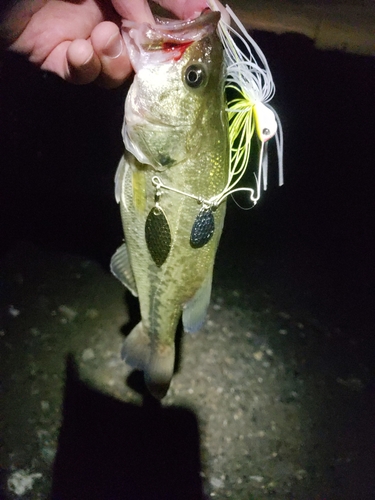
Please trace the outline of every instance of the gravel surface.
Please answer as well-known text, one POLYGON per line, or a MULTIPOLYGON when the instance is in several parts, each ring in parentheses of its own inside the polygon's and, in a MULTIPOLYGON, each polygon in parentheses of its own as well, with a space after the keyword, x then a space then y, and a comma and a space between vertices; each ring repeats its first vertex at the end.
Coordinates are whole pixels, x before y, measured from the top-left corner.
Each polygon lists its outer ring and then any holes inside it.
POLYGON ((253 286, 219 270, 206 325, 200 333, 182 337, 179 367, 167 396, 160 406, 143 396, 142 380, 121 361, 119 353, 123 338, 121 328, 130 320, 123 287, 96 263, 76 256, 45 251, 27 243, 20 243, 3 259, 1 282, 7 291, 0 339, 3 413, 1 462, 3 469, 3 498, 47 499, 53 483, 53 499, 168 498, 201 498, 202 488, 207 498, 264 499, 370 499, 375 491, 372 470, 374 455, 368 440, 371 436, 364 425, 371 422, 375 391, 369 386, 370 371, 365 359, 353 362, 359 338, 347 336, 336 324, 323 323, 304 308, 296 290, 264 276, 260 285, 262 263, 258 258, 250 271, 253 286), (154 478, 155 463, 160 474, 154 478), (148 497, 154 487, 159 493, 148 497))

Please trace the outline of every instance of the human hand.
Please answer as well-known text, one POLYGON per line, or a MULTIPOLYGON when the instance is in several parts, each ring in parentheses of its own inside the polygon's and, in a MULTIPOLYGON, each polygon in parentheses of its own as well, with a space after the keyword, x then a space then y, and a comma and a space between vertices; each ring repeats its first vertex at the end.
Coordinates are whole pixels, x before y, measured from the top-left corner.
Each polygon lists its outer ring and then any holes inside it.
MULTIPOLYGON (((153 16, 146 0, 19 0, 8 11, 0 23, 0 39, 9 49, 27 56, 30 61, 44 70, 52 71, 67 81, 79 84, 89 83, 94 81, 105 87, 112 88, 119 86, 130 74, 132 70, 126 49, 120 33, 121 18, 125 18, 138 22, 153 22, 153 16)), ((182 19, 195 18, 207 5, 206 0, 156 0, 160 5, 182 19)))

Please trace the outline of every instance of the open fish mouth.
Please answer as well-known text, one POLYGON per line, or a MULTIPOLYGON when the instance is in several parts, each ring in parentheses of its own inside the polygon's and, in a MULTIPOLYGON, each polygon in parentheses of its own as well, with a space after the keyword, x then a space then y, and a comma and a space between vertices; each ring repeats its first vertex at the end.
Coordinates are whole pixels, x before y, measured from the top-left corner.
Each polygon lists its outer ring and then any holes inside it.
POLYGON ((122 32, 128 51, 131 62, 135 72, 146 63, 157 64, 181 58, 187 47, 194 42, 199 41, 215 31, 220 18, 220 13, 206 8, 198 18, 191 20, 174 20, 156 17, 153 25, 146 23, 139 24, 128 20, 123 20, 122 25, 122 32))
MULTIPOLYGON (((202 13, 199 17, 191 20, 175 20, 159 17, 155 17, 155 24, 151 25, 143 22, 144 30, 138 30, 139 38, 152 41, 154 40, 160 42, 160 40, 178 43, 184 43, 188 41, 197 41, 202 39, 210 33, 214 31, 220 18, 220 13, 207 8, 202 13)), ((139 24, 129 20, 124 19, 122 22, 122 28, 128 30, 137 26, 139 29, 139 24)))

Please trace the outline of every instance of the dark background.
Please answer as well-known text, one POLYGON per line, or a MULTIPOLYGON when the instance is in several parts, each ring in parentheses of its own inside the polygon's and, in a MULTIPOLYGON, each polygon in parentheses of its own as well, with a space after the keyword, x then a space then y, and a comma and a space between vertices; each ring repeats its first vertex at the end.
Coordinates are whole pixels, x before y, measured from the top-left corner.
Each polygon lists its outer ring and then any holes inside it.
MULTIPOLYGON (((337 294, 359 312, 372 311, 375 273, 374 264, 374 149, 375 75, 373 59, 339 52, 317 51, 310 40, 302 36, 255 33, 255 37, 267 56, 277 88, 276 96, 272 103, 278 111, 284 127, 285 150, 284 157, 285 185, 277 189, 277 166, 271 150, 271 185, 255 209, 243 212, 230 202, 218 263, 218 271, 223 274, 238 263, 242 255, 244 263, 259 253, 270 263, 269 269, 283 268, 292 277, 297 273, 303 282, 305 273, 327 275, 337 294), (295 267, 295 258, 302 265, 295 267)), ((16 240, 30 240, 40 245, 94 258, 106 266, 122 238, 120 218, 113 194, 113 178, 122 149, 121 130, 123 103, 127 87, 110 91, 92 85, 74 86, 35 68, 15 54, 2 53, 0 65, 0 214, 1 254, 7 251, 16 240)))

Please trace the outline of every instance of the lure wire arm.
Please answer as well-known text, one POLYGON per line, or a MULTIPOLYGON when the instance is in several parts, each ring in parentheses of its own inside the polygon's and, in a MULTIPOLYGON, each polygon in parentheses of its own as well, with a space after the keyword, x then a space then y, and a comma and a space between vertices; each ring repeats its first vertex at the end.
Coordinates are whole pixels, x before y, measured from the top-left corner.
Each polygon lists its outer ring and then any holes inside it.
POLYGON ((201 205, 205 208, 210 208, 214 209, 218 207, 215 202, 216 196, 208 200, 198 196, 194 195, 164 184, 158 176, 152 176, 152 184, 154 185, 159 196, 159 199, 162 193, 162 188, 190 198, 195 200, 201 205))

